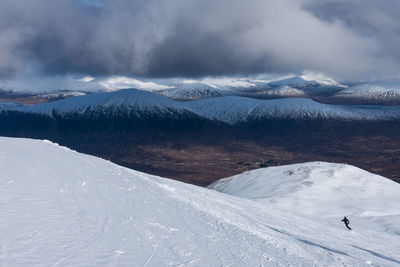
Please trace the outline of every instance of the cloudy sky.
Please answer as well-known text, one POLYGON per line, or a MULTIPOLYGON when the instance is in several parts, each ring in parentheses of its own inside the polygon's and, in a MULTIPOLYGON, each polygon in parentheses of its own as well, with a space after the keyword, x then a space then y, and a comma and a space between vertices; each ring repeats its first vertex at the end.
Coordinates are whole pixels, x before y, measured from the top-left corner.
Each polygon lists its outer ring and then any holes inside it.
POLYGON ((26 74, 53 77, 77 75, 100 77, 119 76, 150 78, 189 77, 252 75, 263 73, 287 74, 308 71, 324 73, 342 80, 400 77, 400 1, 394 0, 175 0, 0 0, 0 79, 7 80, 26 74))

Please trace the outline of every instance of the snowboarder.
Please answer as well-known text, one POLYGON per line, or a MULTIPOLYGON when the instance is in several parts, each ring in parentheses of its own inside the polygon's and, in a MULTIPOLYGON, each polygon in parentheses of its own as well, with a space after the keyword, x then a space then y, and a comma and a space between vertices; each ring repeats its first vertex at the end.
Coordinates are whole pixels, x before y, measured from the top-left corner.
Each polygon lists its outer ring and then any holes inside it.
POLYGON ((350 230, 352 229, 349 227, 350 221, 345 217, 340 221, 344 222, 345 226, 350 230))

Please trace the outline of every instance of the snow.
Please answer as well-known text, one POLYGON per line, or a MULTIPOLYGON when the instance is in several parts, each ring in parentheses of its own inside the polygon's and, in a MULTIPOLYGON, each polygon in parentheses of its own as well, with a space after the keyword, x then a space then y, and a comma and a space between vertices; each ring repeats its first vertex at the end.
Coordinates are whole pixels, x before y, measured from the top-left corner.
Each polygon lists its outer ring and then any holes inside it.
POLYGON ((115 77, 110 77, 99 82, 99 85, 106 89, 108 91, 112 91, 134 87, 135 88, 147 91, 155 91, 169 88, 171 87, 163 84, 159 84, 152 81, 143 81, 136 79, 123 76, 113 76, 115 77))
POLYGON ((274 77, 263 78, 251 77, 208 77, 198 80, 182 80, 182 84, 190 84, 201 83, 212 87, 218 89, 224 90, 230 89, 234 91, 237 90, 244 90, 250 88, 261 86, 265 86, 269 84, 284 86, 304 87, 305 85, 309 85, 332 86, 346 88, 346 86, 336 81, 332 78, 320 73, 309 72, 305 72, 300 75, 290 75, 274 77))
POLYGON ((255 96, 260 96, 265 95, 263 96, 278 97, 307 97, 307 95, 301 90, 287 86, 282 86, 282 87, 265 90, 260 91, 257 95, 256 93, 255 96))
POLYGON ((244 88, 251 87, 255 86, 254 79, 250 78, 232 78, 224 77, 222 78, 206 78, 202 80, 203 83, 208 84, 215 87, 216 88, 224 89, 225 88, 244 88))
POLYGON ((28 106, 18 107, 13 110, 24 112, 44 114, 50 116, 55 112, 62 114, 74 113, 84 115, 90 113, 102 112, 105 109, 109 109, 115 114, 119 112, 126 113, 133 109, 145 112, 152 112, 167 113, 174 109, 177 112, 182 112, 183 108, 179 106, 178 102, 175 102, 169 99, 156 94, 140 90, 121 90, 116 92, 91 94, 78 97, 74 97, 52 102, 40 104, 33 106, 28 106))
POLYGON ((194 100, 207 98, 212 97, 216 97, 221 96, 225 93, 221 90, 217 89, 214 87, 204 83, 195 82, 193 83, 186 82, 181 85, 176 85, 175 87, 159 91, 158 90, 158 94, 165 96, 172 99, 194 100))
POLYGON ((396 107, 387 107, 349 106, 322 104, 309 99, 299 98, 290 98, 267 100, 262 100, 250 98, 227 96, 228 97, 213 98, 182 103, 188 108, 194 111, 204 117, 222 121, 232 124, 243 122, 256 119, 287 118, 299 119, 300 118, 323 119, 367 120, 400 119, 400 108, 396 107))
MULTIPOLYGON (((368 172, 350 165, 321 162, 310 162, 285 166, 273 167, 251 171, 218 181, 209 187, 222 192, 233 195, 252 199, 287 210, 291 210, 303 215, 326 217, 337 217, 346 214, 362 217, 377 216, 399 216, 400 196, 399 198, 400 185, 386 178, 368 172), (378 197, 382 201, 377 201, 378 197)), ((400 234, 400 225, 394 230, 400 234)))
POLYGON ((362 98, 376 100, 381 100, 400 99, 400 80, 391 80, 389 81, 380 81, 368 83, 364 83, 353 86, 339 92, 334 96, 347 98, 349 97, 362 98))
MULTIPOLYGON (((345 229, 340 220, 344 214, 348 215, 352 202, 346 207, 342 202, 343 212, 333 219, 336 223, 328 226, 315 215, 300 216, 293 210, 277 207, 269 202, 234 196, 216 191, 142 173, 118 166, 107 161, 75 152, 47 141, 6 138, 0 138, 0 234, 0 263, 4 266, 254 266, 360 266, 368 264, 379 266, 394 266, 400 264, 400 239, 398 234, 377 227, 398 218, 399 214, 385 215, 374 223, 358 225, 350 215, 351 225, 356 229, 353 233, 345 229)), ((348 180, 365 187, 363 198, 375 203, 372 215, 379 218, 378 211, 392 208, 400 199, 391 193, 400 191, 398 185, 381 177, 373 176, 356 168, 349 172, 340 173, 348 180), (372 186, 389 193, 379 196, 369 193, 372 186), (395 201, 392 206, 388 201, 395 201), (350 175, 357 174, 358 178, 350 175)), ((282 175, 281 183, 288 199, 290 195, 282 175)), ((331 183, 327 183, 319 188, 329 193, 331 183)), ((345 192, 338 190, 334 199, 338 199, 345 192)), ((317 163, 326 168, 336 167, 325 163, 317 163)), ((285 200, 285 194, 273 194, 278 198, 285 200)), ((251 189, 236 190, 251 193, 251 189)), ((302 167, 287 166, 288 170, 302 167)), ((294 178, 292 184, 297 184, 294 178)))
POLYGON ((170 89, 156 91, 159 93, 173 99, 188 100, 199 99, 221 95, 228 95, 232 96, 239 95, 244 95, 254 97, 292 97, 307 96, 307 94, 330 94, 334 91, 341 90, 347 87, 329 77, 319 73, 306 72, 301 75, 293 75, 277 77, 268 77, 268 79, 260 77, 209 77, 198 80, 179 80, 172 84, 170 89))
POLYGON ((348 87, 338 82, 332 78, 320 73, 308 72, 306 72, 299 76, 299 77, 304 80, 307 81, 314 81, 320 84, 320 85, 329 86, 335 86, 345 88, 347 88, 348 87))
MULTIPOLYGON (((324 93, 326 90, 329 94, 333 88, 340 89, 347 87, 329 77, 319 73, 306 72, 300 75, 287 75, 283 76, 269 75, 260 75, 245 77, 206 77, 201 79, 167 78, 144 79, 137 77, 118 76, 98 77, 76 75, 70 76, 58 76, 52 78, 34 75, 28 76, 20 75, 9 80, 5 81, 0 81, 0 88, 27 94, 46 93, 50 94, 54 91, 68 90, 87 93, 100 92, 107 92, 132 88, 152 92, 159 93, 174 99, 185 100, 189 100, 215 96, 214 91, 219 95, 222 91, 224 95, 243 95, 243 92, 254 93, 255 98, 260 91, 265 91, 265 95, 271 95, 277 97, 288 97, 293 96, 287 88, 297 89, 301 89, 301 94, 305 94, 324 93), (209 95, 204 93, 206 87, 213 92, 209 95), (273 86, 275 91, 270 91, 273 86)), ((295 92, 294 96, 298 96, 299 92, 295 92)))
POLYGON ((1 109, 7 109, 17 111, 44 114, 50 116, 55 113, 67 115, 72 113, 84 116, 88 114, 95 115, 107 109, 110 115, 126 113, 133 109, 138 112, 153 113, 157 115, 172 114, 178 116, 182 114, 190 114, 231 124, 244 122, 256 119, 281 118, 341 119, 350 120, 384 120, 400 118, 400 107, 380 106, 349 106, 322 104, 309 99, 299 98, 288 98, 268 100, 264 100, 234 96, 217 97, 193 101, 181 102, 172 100, 154 93, 133 89, 114 92, 93 94, 69 98, 58 101, 30 106, 16 106, 3 104, 1 109))
POLYGON ((343 90, 347 88, 347 86, 340 83, 331 78, 326 76, 322 74, 316 73, 306 72, 301 75, 297 76, 290 76, 282 79, 274 80, 267 84, 272 88, 281 88, 288 87, 297 89, 301 91, 306 95, 311 96, 329 96, 339 91, 343 90))
POLYGON ((57 91, 50 93, 45 93, 37 95, 36 97, 51 98, 55 98, 59 97, 64 98, 78 96, 82 96, 88 94, 84 92, 74 91, 68 91, 64 90, 66 91, 57 91))

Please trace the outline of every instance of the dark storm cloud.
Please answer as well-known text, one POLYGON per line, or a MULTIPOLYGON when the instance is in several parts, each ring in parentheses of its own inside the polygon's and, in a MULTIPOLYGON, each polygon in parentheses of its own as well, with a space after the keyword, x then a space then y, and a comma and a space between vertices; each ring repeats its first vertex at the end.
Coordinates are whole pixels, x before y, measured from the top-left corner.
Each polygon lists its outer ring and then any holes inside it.
POLYGON ((398 74, 400 55, 399 5, 396 1, 350 0, 344 1, 304 0, 300 1, 278 0, 218 0, 106 0, 102 1, 84 0, 1 0, 0 5, 0 76, 5 77, 29 68, 52 74, 85 73, 97 75, 188 76, 249 74, 261 72, 299 72, 304 70, 319 71, 343 77, 376 74, 398 74))
POLYGON ((396 0, 383 0, 379 1, 373 0, 354 0, 350 1, 342 0, 313 0, 306 1, 305 8, 314 14, 320 19, 332 23, 339 22, 344 24, 350 30, 356 32, 361 38, 372 39, 376 48, 372 55, 376 58, 389 58, 393 60, 397 66, 400 61, 400 1, 396 0))

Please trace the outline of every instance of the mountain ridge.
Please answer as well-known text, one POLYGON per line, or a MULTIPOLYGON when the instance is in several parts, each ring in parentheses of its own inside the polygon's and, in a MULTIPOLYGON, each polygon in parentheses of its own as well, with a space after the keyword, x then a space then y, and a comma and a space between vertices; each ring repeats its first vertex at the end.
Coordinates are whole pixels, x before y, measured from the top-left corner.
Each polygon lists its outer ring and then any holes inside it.
POLYGON ((111 113, 127 113, 133 110, 140 116, 140 112, 151 113, 162 116, 168 114, 172 116, 176 115, 193 113, 204 118, 233 124, 254 120, 274 118, 315 119, 373 120, 395 120, 400 119, 400 107, 379 106, 350 106, 323 104, 306 98, 288 98, 269 100, 264 100, 235 96, 225 96, 192 101, 181 102, 172 100, 154 93, 133 89, 127 89, 109 93, 100 93, 74 97, 69 98, 49 103, 38 104, 33 106, 24 106, 18 107, 2 104, 2 111, 9 111, 38 114, 50 116, 55 112, 60 115, 66 114, 85 115, 94 115, 102 109, 106 109, 111 113))

